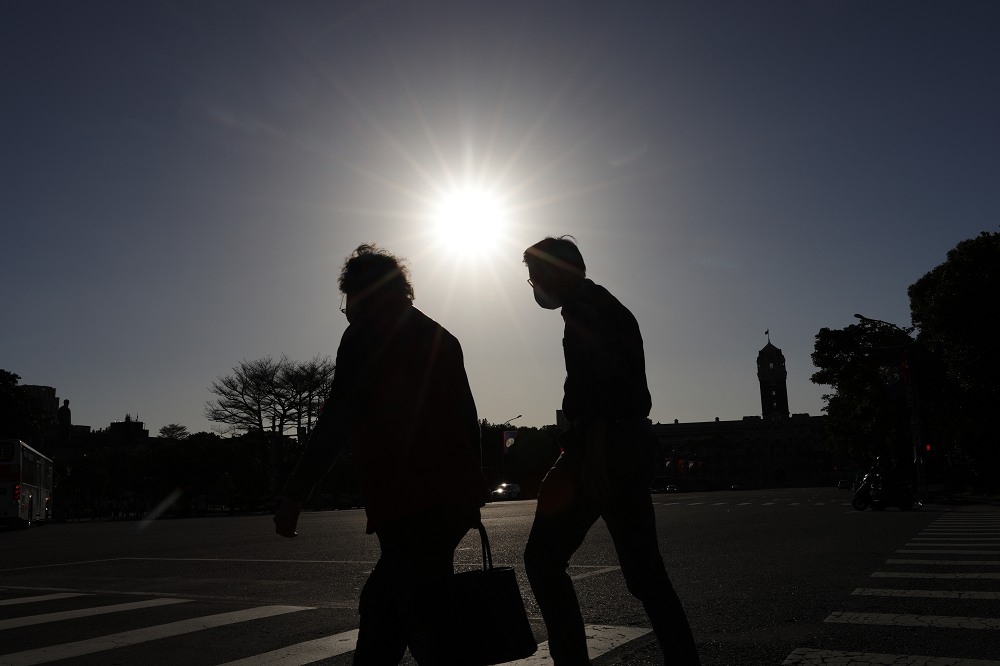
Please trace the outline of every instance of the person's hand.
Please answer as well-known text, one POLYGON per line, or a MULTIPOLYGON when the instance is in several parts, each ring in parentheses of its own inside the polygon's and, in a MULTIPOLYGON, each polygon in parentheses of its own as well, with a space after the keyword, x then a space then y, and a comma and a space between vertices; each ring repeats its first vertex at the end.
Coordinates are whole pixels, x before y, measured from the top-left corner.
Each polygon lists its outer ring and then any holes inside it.
POLYGON ((284 497, 273 519, 275 526, 275 531, 279 535, 291 538, 297 536, 296 528, 299 515, 301 511, 301 506, 299 502, 284 497))

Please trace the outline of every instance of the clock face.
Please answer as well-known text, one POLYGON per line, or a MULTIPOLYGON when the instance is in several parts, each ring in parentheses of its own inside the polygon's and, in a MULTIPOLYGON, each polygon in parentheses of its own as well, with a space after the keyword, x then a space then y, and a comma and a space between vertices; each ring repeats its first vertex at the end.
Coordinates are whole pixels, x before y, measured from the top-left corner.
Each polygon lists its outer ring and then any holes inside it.
POLYGON ((505 446, 506 448, 510 448, 514 443, 514 438, 507 438, 505 442, 505 446))

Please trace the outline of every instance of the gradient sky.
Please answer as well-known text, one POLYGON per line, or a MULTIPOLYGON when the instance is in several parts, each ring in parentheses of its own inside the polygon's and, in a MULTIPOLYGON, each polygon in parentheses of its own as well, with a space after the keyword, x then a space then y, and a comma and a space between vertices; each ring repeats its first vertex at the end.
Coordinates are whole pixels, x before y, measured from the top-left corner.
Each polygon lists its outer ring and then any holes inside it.
POLYGON ((654 422, 734 419, 761 413, 754 360, 769 336, 786 355, 791 412, 819 414, 827 387, 812 385, 810 355, 818 329, 851 325, 854 312, 908 326, 907 287, 940 262, 959 241, 996 228, 1000 219, 1000 3, 988 0, 957 2, 800 0, 641 2, 373 2, 5 1, 0 4, 0 215, 2 226, 0 366, 70 399, 75 423, 101 428, 130 412, 154 433, 170 422, 208 431, 203 412, 210 383, 245 358, 334 356, 345 325, 335 278, 345 258, 360 242, 373 241, 409 259, 418 307, 460 338, 481 418, 539 426, 554 422, 564 376, 560 315, 535 306, 521 260, 522 249, 547 235, 575 235, 594 278, 632 309, 644 332, 654 422), (503 201, 506 224, 475 258, 455 255, 435 230, 432 213, 448 191, 471 184, 490 189, 503 201))

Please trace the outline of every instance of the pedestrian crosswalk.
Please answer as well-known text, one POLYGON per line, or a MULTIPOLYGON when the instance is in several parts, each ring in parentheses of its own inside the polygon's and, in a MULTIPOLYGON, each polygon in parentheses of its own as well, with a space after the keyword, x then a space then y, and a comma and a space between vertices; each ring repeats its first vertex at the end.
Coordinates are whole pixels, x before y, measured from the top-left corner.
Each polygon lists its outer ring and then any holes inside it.
MULTIPOLYGON (((45 594, 24 594, 23 590, 6 590, 0 585, 0 597, 9 594, 21 594, 0 599, 5 611, 0 622, 0 655, 0 666, 27 666, 58 661, 69 666, 77 658, 92 664, 94 654, 111 653, 97 663, 133 663, 114 656, 114 651, 143 645, 154 654, 170 654, 170 638, 216 643, 210 630, 295 614, 305 615, 318 609, 304 606, 274 605, 253 606, 225 612, 210 612, 167 622, 158 621, 157 610, 184 605, 198 606, 198 601, 177 597, 162 597, 119 603, 108 603, 106 596, 79 592, 65 592, 45 594), (145 623, 141 627, 110 633, 99 633, 83 639, 61 642, 58 631, 47 633, 54 640, 44 645, 19 650, 18 630, 43 625, 101 616, 124 616, 130 613, 142 617, 145 623), (39 612, 47 604, 70 599, 82 601, 82 605, 71 609, 39 612)), ((268 646, 255 654, 216 661, 217 666, 295 666, 323 662, 344 656, 347 661, 333 663, 348 663, 357 641, 358 629, 352 628, 309 640, 296 642, 275 648, 268 646)), ((650 634, 649 628, 630 626, 588 625, 586 629, 590 656, 596 658, 650 634)), ((551 663, 547 642, 541 640, 536 655, 514 662, 510 666, 543 666, 551 663)), ((236 649, 245 654, 247 645, 237 645, 236 649)), ((543 630, 540 622, 535 622, 537 631, 543 630)))
MULTIPOLYGON (((975 636, 991 634, 1000 629, 995 602, 1000 600, 1000 510, 983 510, 969 513, 945 512, 870 575, 873 587, 857 588, 845 600, 845 606, 851 606, 850 598, 877 598, 880 605, 892 606, 875 612, 858 612, 854 609, 832 611, 823 622, 831 626, 873 627, 873 635, 893 640, 893 632, 932 631, 955 632, 953 639, 933 643, 948 645, 949 654, 927 655, 885 653, 865 650, 866 645, 852 645, 849 649, 837 650, 802 647, 795 650, 782 662, 783 666, 809 666, 889 664, 896 665, 1000 666, 1000 650, 990 647, 1000 644, 996 639, 974 640, 975 636), (941 608, 940 614, 926 611, 931 607, 941 608)), ((913 634, 897 637, 900 644, 913 634)), ((859 634, 851 632, 854 642, 859 634)))

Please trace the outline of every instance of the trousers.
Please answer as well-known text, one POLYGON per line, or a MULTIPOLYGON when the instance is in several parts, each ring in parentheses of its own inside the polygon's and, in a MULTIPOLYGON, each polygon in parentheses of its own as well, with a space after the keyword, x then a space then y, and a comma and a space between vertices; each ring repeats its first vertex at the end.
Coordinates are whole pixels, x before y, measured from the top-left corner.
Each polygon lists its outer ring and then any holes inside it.
POLYGON ((454 570, 454 552, 469 528, 479 522, 479 507, 460 507, 428 511, 375 530, 382 551, 361 592, 359 607, 360 618, 358 639, 353 661, 354 666, 397 666, 408 648, 419 666, 461 666, 461 657, 447 633, 451 599, 447 593, 454 570))
POLYGON ((664 655, 664 663, 673 666, 697 666, 701 663, 685 612, 668 576, 658 545, 652 501, 643 474, 635 473, 607 496, 599 499, 586 492, 582 473, 583 455, 580 449, 563 452, 545 477, 540 488, 534 521, 524 554, 527 577, 547 628, 550 653, 555 666, 589 666, 584 624, 577 596, 567 570, 570 559, 598 518, 603 518, 612 537, 629 593, 641 601, 664 655))

